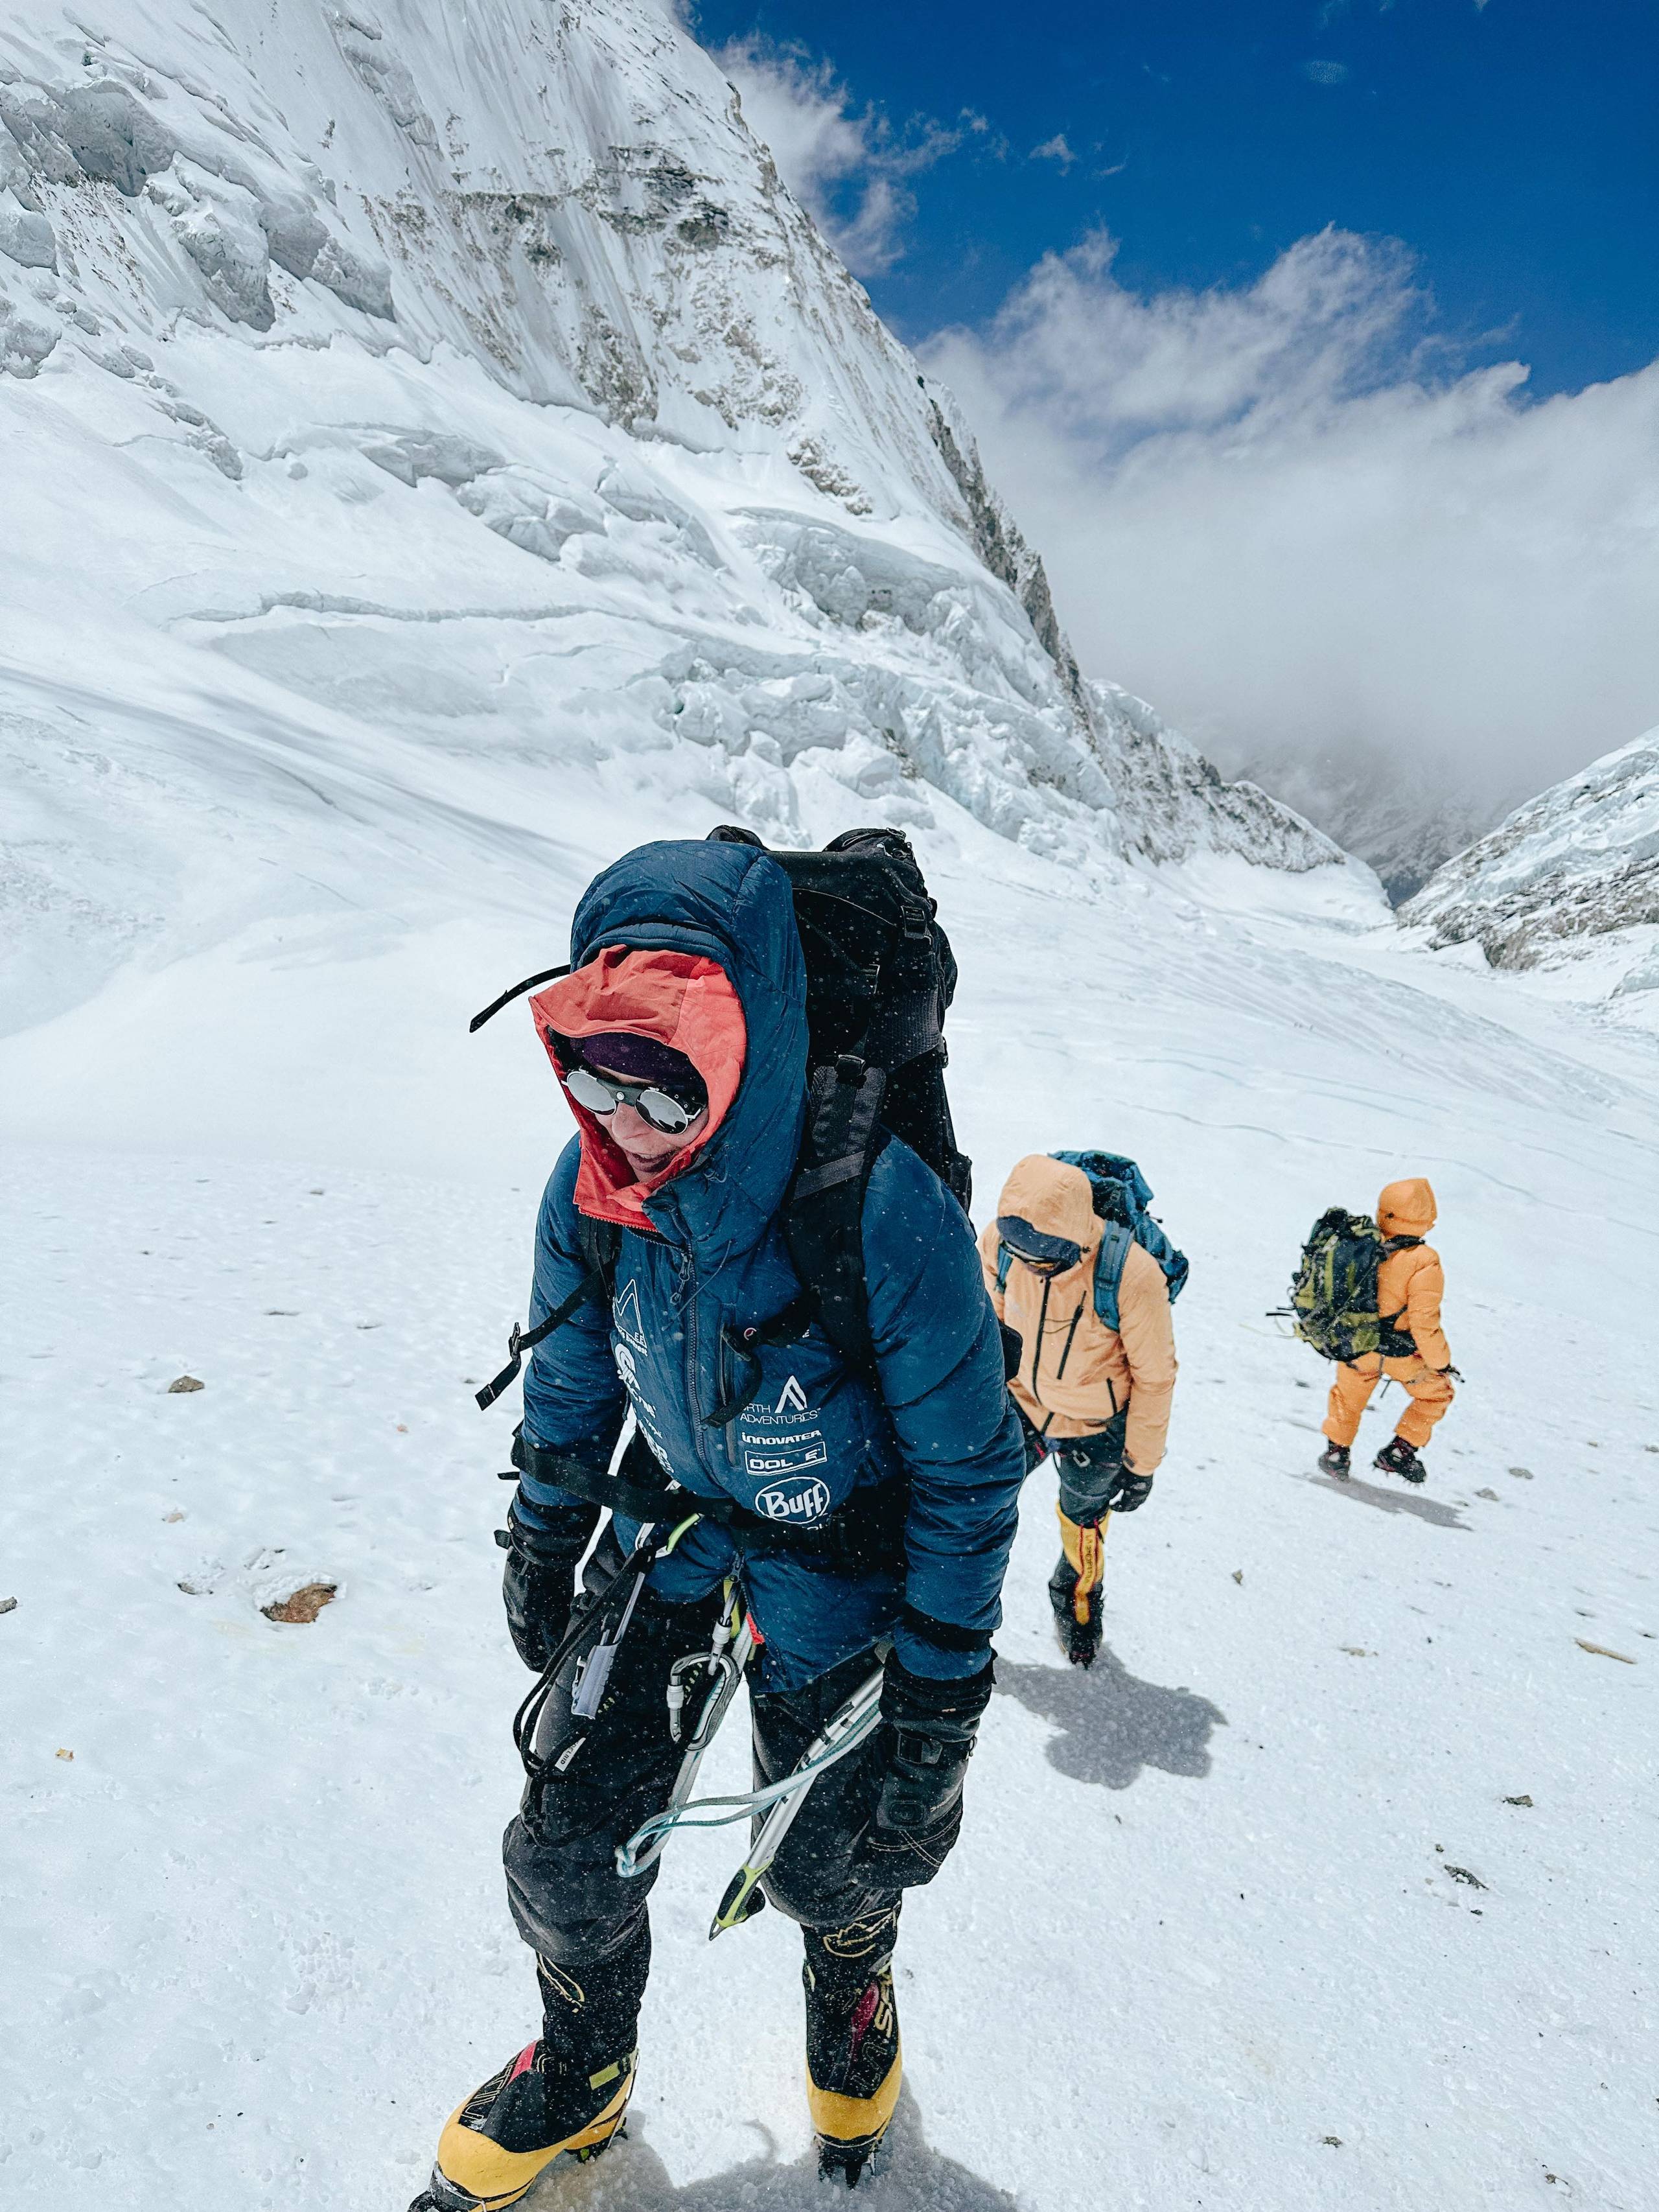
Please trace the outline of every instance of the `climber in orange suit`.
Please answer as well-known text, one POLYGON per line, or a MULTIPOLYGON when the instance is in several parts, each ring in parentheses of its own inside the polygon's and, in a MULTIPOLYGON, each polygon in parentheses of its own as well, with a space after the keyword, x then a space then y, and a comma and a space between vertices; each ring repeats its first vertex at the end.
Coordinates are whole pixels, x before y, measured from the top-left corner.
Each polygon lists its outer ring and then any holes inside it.
POLYGON ((1392 1441, 1376 1455, 1376 1466, 1419 1485, 1426 1479, 1420 1454, 1455 1396, 1451 1357, 1440 1318, 1444 1276, 1439 1255, 1424 1241, 1437 1219, 1437 1200, 1428 1180, 1414 1176, 1390 1183, 1380 1193, 1376 1221, 1389 1243, 1377 1271, 1377 1310, 1392 1330, 1384 1338, 1396 1348, 1336 1367, 1322 1428, 1330 1443, 1318 1463, 1325 1472, 1346 1478, 1363 1413, 1380 1378, 1398 1382, 1407 1395, 1392 1441))

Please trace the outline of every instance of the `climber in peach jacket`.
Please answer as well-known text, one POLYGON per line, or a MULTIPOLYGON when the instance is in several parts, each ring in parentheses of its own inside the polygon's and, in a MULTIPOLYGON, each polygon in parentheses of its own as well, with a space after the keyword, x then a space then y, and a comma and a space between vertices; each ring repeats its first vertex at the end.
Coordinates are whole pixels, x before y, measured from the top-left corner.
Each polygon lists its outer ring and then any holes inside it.
POLYGON ((1134 1511, 1145 1499, 1164 1455, 1176 1370, 1169 1290, 1161 1266, 1137 1243, 1128 1246, 1118 1288, 1119 1328, 1113 1330, 1096 1310, 1094 1272, 1104 1224, 1095 1212, 1090 1181, 1080 1168, 1045 1155, 1030 1155, 1016 1164, 999 1199, 997 1217, 979 1239, 987 1285, 1000 1321, 1019 1339, 1018 1364, 1009 1386, 1027 1441, 1029 1466, 1051 1455, 1060 1477, 1058 1514, 1065 1551, 1049 1589, 1062 1646, 1073 1663, 1089 1666, 1099 1650, 1103 1528, 1112 1512, 1134 1511))
POLYGON ((1426 1477, 1419 1455, 1455 1397, 1451 1355, 1440 1319, 1444 1276, 1439 1255, 1424 1241, 1437 1218, 1437 1200, 1428 1180, 1413 1176, 1389 1183, 1378 1196, 1376 1220, 1389 1244, 1378 1269, 1378 1310, 1406 1348, 1338 1365, 1331 1387, 1323 1431, 1332 1447, 1319 1462, 1326 1472, 1345 1476, 1363 1413, 1380 1379, 1389 1377, 1401 1384, 1406 1395, 1393 1440, 1377 1455, 1376 1465, 1419 1484, 1426 1477))

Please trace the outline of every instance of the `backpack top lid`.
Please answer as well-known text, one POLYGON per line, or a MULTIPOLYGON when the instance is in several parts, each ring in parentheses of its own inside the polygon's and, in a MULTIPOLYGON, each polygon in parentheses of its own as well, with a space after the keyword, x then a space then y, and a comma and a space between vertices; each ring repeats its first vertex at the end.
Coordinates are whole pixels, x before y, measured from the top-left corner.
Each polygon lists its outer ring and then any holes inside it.
POLYGON ((810 1091, 808 1152, 823 1151, 817 1113, 834 1092, 831 1078, 855 1081, 860 1064, 880 1074, 874 1109, 878 1128, 907 1142, 967 1210, 971 1197, 971 1164, 957 1148, 945 1082, 944 1023, 958 979, 956 963, 916 857, 902 831, 883 827, 846 831, 821 850, 772 849, 749 830, 724 824, 709 834, 712 842, 748 845, 766 851, 788 879, 805 970, 810 1091))
POLYGON ((1153 1194, 1136 1164, 1127 1157, 1091 1150, 1054 1152, 1052 1158, 1081 1170, 1090 1182, 1096 1212, 1106 1224, 1097 1260, 1094 1285, 1096 1311, 1114 1332, 1120 1328, 1119 1289, 1130 1243, 1139 1243, 1158 1262, 1164 1276, 1171 1304, 1178 1297, 1190 1273, 1188 1259, 1170 1243, 1160 1224, 1147 1211, 1153 1194))

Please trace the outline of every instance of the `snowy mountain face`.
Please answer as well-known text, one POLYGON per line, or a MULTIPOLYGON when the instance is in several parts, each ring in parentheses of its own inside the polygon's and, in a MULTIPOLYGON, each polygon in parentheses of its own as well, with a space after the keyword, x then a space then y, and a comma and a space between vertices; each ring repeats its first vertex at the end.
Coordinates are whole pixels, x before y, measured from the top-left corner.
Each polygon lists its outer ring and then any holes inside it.
POLYGON ((1489 829, 1499 819, 1499 807, 1448 779, 1431 791, 1419 773, 1406 771, 1399 762, 1352 750, 1334 750, 1322 757, 1271 751, 1251 760, 1244 772, 1257 778, 1343 848, 1374 868, 1391 903, 1398 908, 1413 896, 1444 863, 1489 829))
POLYGON ((0 29, 0 460, 8 662, 0 702, 13 1019, 64 1004, 127 953, 232 938, 258 914, 362 901, 362 868, 335 785, 365 771, 398 787, 410 842, 398 896, 476 902, 477 767, 513 828, 492 863, 503 896, 580 791, 607 804, 646 773, 673 824, 692 833, 732 815, 786 843, 872 818, 920 831, 966 816, 1099 882, 1139 856, 1218 848, 1300 870, 1340 857, 1282 808, 1227 791, 1143 713, 1105 706, 1077 679, 1036 560, 998 507, 946 393, 929 390, 785 189, 714 65, 649 0, 507 0, 484 11, 286 0, 206 10, 126 0, 94 25, 15 7, 0 29), (324 890, 279 855, 252 881, 234 857, 233 818, 271 834, 304 799, 295 780, 325 793, 343 836, 324 890), (184 817, 198 832, 186 867, 159 827, 184 817))
POLYGON ((1494 967, 1551 970, 1594 997, 1609 994, 1649 1018, 1659 985, 1659 730, 1605 757, 1511 813, 1498 827, 1446 864, 1402 911, 1402 921, 1426 927, 1435 946, 1477 943, 1494 967))

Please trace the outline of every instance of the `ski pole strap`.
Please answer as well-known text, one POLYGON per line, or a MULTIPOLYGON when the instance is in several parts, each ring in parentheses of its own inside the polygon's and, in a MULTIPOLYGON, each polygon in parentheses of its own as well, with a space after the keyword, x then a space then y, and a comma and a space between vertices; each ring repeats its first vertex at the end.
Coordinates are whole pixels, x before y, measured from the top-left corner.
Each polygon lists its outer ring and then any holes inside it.
POLYGON ((487 1410, 520 1375, 525 1353, 533 1349, 568 1321, 586 1301, 599 1302, 608 1294, 603 1277, 596 1267, 589 1271, 568 1297, 534 1328, 524 1332, 515 1323, 508 1338, 509 1362, 475 1397, 480 1410, 487 1410))

